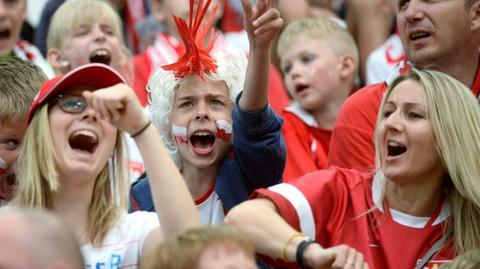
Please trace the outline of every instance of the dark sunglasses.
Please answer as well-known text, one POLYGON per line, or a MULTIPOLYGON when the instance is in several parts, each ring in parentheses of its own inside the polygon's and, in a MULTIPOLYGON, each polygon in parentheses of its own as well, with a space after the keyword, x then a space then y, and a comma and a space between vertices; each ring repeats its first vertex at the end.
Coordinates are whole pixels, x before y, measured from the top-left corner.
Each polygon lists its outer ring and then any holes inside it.
POLYGON ((59 94, 55 99, 58 103, 62 111, 69 113, 79 113, 83 112, 86 108, 87 107, 87 103, 84 97, 80 95, 66 94, 59 94))

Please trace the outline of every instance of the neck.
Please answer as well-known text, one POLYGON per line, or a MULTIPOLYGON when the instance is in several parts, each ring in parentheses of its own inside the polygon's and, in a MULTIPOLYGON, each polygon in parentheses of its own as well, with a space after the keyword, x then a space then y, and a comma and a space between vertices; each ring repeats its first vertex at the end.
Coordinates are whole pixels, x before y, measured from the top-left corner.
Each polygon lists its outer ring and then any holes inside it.
POLYGON ((338 96, 335 100, 331 100, 322 106, 318 109, 308 111, 315 119, 317 123, 319 128, 327 130, 332 130, 341 107, 343 103, 348 96, 349 91, 350 92, 351 88, 347 89, 344 88, 340 89, 337 90, 347 93, 344 95, 338 96))
POLYGON ((442 197, 442 184, 423 184, 419 183, 411 184, 397 184, 387 179, 385 194, 389 207, 398 211, 414 216, 427 217, 431 216, 442 197))
POLYGON ((218 172, 218 164, 211 166, 207 168, 198 168, 184 162, 182 169, 182 175, 192 196, 194 200, 201 198, 211 187, 215 180, 218 172))
POLYGON ((466 55, 466 57, 464 53, 458 55, 454 60, 445 58, 437 63, 433 64, 427 64, 424 66, 420 66, 420 68, 437 70, 452 76, 467 86, 467 87, 472 88, 475 81, 478 67, 480 54, 478 52, 478 48, 470 54, 466 55), (460 64, 452 64, 454 63, 462 63, 460 64))
POLYGON ((88 220, 88 216, 95 180, 90 180, 88 184, 80 185, 68 184, 74 182, 79 182, 71 178, 64 178, 60 178, 61 186, 60 190, 54 194, 53 201, 53 209, 67 224, 73 231, 81 245, 85 244, 89 242, 88 220))

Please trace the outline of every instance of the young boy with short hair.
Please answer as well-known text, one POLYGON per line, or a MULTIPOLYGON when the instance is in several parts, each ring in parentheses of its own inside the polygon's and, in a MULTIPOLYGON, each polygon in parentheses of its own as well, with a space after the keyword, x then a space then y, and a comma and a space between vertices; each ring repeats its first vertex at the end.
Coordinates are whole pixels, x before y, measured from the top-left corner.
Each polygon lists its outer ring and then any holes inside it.
POLYGON ((42 83, 47 79, 45 75, 37 66, 30 62, 22 60, 16 57, 9 57, 0 61, 0 205, 11 199, 14 193, 14 188, 16 180, 15 173, 14 164, 27 127, 26 124, 26 116, 29 108, 42 83))
POLYGON ((280 35, 277 50, 280 60, 286 87, 294 100, 291 106, 284 109, 282 115, 284 122, 282 131, 287 145, 287 161, 283 177, 283 181, 289 181, 306 173, 327 167, 330 136, 338 113, 342 104, 354 87, 358 61, 358 54, 356 46, 348 31, 330 19, 304 19, 289 24, 280 35))
MULTIPOLYGON (((249 0, 242 0, 245 13, 246 29, 249 34, 250 46, 250 56, 244 84, 246 59, 241 51, 230 49, 211 53, 213 40, 204 45, 204 40, 209 24, 197 30, 194 25, 200 25, 202 19, 197 17, 199 12, 189 27, 177 20, 182 38, 185 43, 185 53, 176 63, 165 66, 154 74, 149 84, 151 99, 150 111, 154 123, 160 131, 165 144, 178 165, 199 210, 202 224, 207 225, 221 225, 227 211, 247 198, 254 189, 264 186, 269 186, 280 182, 285 162, 285 150, 281 130, 282 121, 268 105, 268 80, 263 79, 269 76, 271 42, 283 24, 278 11, 271 6, 273 1, 261 0, 252 8, 249 0)), ((131 196, 133 210, 154 210, 147 178, 143 178, 132 185, 131 196)), ((209 1, 204 8, 203 1, 198 1, 199 9, 206 11, 209 1)), ((195 0, 190 0, 191 6, 195 0)))

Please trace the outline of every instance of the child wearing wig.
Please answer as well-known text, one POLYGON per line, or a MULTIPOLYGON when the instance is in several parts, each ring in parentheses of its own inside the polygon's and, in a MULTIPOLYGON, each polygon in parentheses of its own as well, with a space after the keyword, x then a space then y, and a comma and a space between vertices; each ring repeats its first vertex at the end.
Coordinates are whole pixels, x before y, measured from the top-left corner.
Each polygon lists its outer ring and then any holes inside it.
POLYGON ((27 120, 29 125, 18 161, 19 186, 17 194, 12 201, 13 206, 54 210, 73 231, 81 246, 86 268, 137 268, 140 258, 151 250, 164 237, 174 236, 176 232, 198 225, 199 219, 190 195, 181 175, 165 149, 156 129, 146 117, 134 92, 115 70, 104 64, 87 64, 64 75, 60 75, 44 83, 30 108, 27 120), (127 132, 135 141, 144 159, 146 168, 152 180, 153 199, 157 209, 157 214, 142 212, 127 214, 128 182, 124 174, 122 132, 127 132), (161 191, 175 188, 175 193, 161 191), (161 219, 161 229, 157 226, 161 219))
MULTIPOLYGON (((282 120, 276 115, 268 105, 268 80, 263 79, 268 77, 272 40, 283 24, 278 11, 271 6, 273 1, 261 0, 252 8, 248 0, 242 0, 250 43, 250 60, 246 75, 245 83, 243 83, 245 61, 242 53, 234 50, 222 51, 215 55, 209 54, 211 46, 204 46, 202 33, 208 32, 204 28, 200 30, 188 29, 194 33, 201 33, 193 38, 183 36, 186 47, 186 52, 177 63, 166 66, 156 72, 149 84, 151 95, 151 115, 154 123, 160 131, 168 150, 179 166, 200 213, 202 225, 218 225, 223 224, 225 212, 246 199, 253 190, 262 186, 269 186, 280 181, 285 162, 285 148, 281 133, 282 120), (194 59, 191 64, 187 59, 194 59)), ((148 180, 145 178, 133 184, 131 192, 133 210, 155 210, 151 198, 148 180)), ((203 1, 199 1, 198 9, 206 11, 210 1, 202 8, 203 1)), ((190 25, 196 25, 200 19, 196 18, 190 25)), ((178 23, 181 34, 185 27, 178 23)))

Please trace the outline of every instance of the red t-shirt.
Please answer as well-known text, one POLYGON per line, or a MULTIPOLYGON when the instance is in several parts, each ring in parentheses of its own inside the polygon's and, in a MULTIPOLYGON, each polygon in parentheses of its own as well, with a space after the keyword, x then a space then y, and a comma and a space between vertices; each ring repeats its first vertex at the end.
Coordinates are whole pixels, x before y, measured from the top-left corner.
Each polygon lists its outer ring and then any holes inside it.
POLYGON ((291 105, 282 112, 283 123, 282 130, 287 149, 287 159, 283 177, 283 182, 289 182, 307 173, 326 168, 328 164, 327 160, 331 131, 316 127, 316 123, 312 116, 298 106, 291 105))
MULTIPOLYGON (((374 132, 378 113, 384 93, 386 92, 388 83, 394 80, 394 78, 409 69, 402 66, 408 66, 403 63, 392 73, 390 78, 385 82, 367 86, 358 91, 348 98, 343 104, 336 121, 332 134, 328 159, 330 165, 334 165, 366 172, 373 171, 375 163, 374 132)), ((480 69, 478 69, 474 84, 472 88, 473 93, 478 96, 480 89, 480 69)))
MULTIPOLYGON (((449 218, 449 206, 446 202, 438 206, 431 218, 422 218, 410 216, 400 212, 389 209, 387 205, 381 203, 381 182, 374 180, 372 175, 338 167, 332 167, 327 170, 322 170, 308 174, 292 183, 285 183, 256 191, 253 197, 265 197, 271 199, 278 209, 283 219, 294 228, 313 238, 324 247, 329 247, 341 244, 346 244, 361 252, 371 269, 413 269, 434 243, 442 237, 443 225, 449 218), (376 204, 378 208, 369 212, 376 204)), ((426 268, 438 268, 438 265, 451 261, 454 257, 453 244, 449 243, 433 256, 426 268)))

